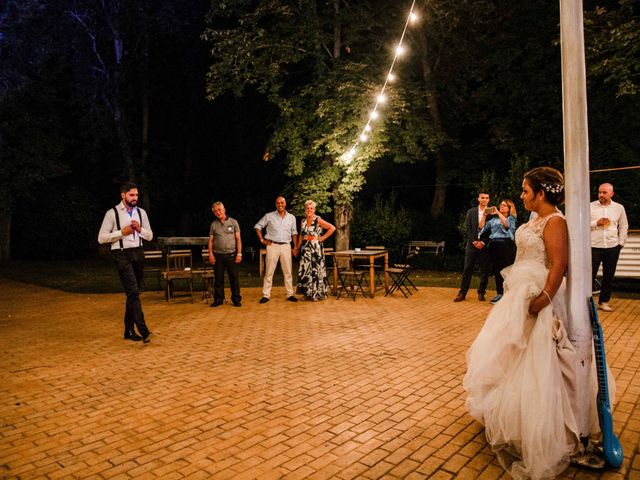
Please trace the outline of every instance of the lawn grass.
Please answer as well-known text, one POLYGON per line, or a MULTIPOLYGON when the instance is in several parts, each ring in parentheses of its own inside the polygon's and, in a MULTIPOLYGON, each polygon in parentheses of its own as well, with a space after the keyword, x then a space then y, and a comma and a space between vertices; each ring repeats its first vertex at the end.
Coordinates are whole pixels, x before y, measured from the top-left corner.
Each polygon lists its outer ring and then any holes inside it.
MULTIPOLYGON (((122 287, 110 256, 106 255, 79 259, 50 261, 42 260, 13 260, 0 265, 0 277, 60 290, 77 293, 122 293, 122 287)), ((460 272, 419 269, 410 277, 416 286, 459 288, 460 272)), ((246 261, 239 266, 240 287, 262 287, 262 278, 259 274, 257 258, 254 262, 246 261)), ((640 279, 616 279, 614 286, 614 295, 627 298, 640 298, 640 279)), ((145 277, 145 290, 163 290, 162 282, 158 277, 151 274, 145 277)), ((274 277, 274 285, 283 285, 282 271, 278 268, 274 277)), ((477 288, 477 276, 473 277, 471 289, 477 288)), ((489 289, 494 290, 494 282, 490 279, 489 289)), ((194 289, 202 288, 199 284, 195 284, 194 289)), ((297 272, 297 261, 294 265, 294 272, 297 272)), ((228 287, 228 279, 224 282, 228 287)))

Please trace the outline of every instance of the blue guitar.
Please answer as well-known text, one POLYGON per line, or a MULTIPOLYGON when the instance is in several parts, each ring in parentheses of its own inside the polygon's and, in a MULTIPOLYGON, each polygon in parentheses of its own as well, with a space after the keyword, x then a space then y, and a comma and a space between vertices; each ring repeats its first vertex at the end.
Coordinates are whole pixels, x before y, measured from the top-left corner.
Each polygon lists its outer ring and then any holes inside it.
POLYGON ((605 350, 603 335, 601 326, 599 322, 595 303, 592 297, 589 297, 589 306, 594 346, 596 363, 598 382, 597 405, 600 426, 603 437, 603 447, 604 457, 607 463, 614 468, 618 468, 622 464, 623 458, 623 451, 619 440, 613 431, 613 425, 607 378, 605 350))

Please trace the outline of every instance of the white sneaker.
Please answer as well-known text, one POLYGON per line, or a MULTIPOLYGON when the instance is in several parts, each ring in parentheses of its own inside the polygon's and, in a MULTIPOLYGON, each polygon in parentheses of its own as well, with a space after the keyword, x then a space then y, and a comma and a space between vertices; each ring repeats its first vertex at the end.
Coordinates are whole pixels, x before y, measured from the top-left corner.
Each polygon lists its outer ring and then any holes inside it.
POLYGON ((609 304, 605 302, 604 302, 599 304, 599 309, 606 312, 610 312, 614 310, 609 306, 609 304))

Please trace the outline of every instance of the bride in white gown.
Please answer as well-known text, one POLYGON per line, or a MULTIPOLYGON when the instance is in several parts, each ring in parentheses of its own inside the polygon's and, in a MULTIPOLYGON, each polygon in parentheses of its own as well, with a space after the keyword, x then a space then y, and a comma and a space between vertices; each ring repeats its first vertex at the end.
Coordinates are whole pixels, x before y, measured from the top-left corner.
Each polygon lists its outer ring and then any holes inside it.
POLYGON ((505 281, 505 294, 501 301, 494 306, 483 327, 467 354, 467 372, 462 383, 468 394, 466 405, 471 415, 484 425, 487 439, 503 467, 516 479, 535 479, 552 478, 563 471, 580 445, 576 416, 575 351, 568 339, 564 324, 566 320, 566 293, 563 279, 568 259, 568 235, 565 219, 557 207, 564 198, 563 178, 561 173, 549 167, 540 167, 525 173, 521 197, 526 209, 537 213, 537 217, 520 227, 516 233, 517 256, 514 264, 502 271, 505 281))

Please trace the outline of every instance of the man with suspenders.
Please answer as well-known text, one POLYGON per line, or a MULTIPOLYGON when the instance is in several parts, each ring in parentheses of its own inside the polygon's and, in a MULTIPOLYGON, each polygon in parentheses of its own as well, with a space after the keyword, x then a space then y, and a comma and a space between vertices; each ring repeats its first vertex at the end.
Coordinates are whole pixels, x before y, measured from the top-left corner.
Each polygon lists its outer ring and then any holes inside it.
POLYGON ((144 253, 142 243, 143 239, 149 241, 154 237, 146 212, 142 209, 137 207, 138 197, 138 190, 136 184, 128 182, 120 187, 122 201, 106 213, 99 232, 98 241, 102 244, 111 244, 111 253, 126 295, 126 307, 124 319, 124 340, 149 342, 150 333, 145 322, 140 299, 140 287, 143 276, 144 253), (134 326, 139 330, 137 334, 134 326))

